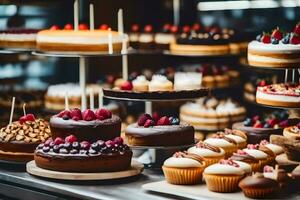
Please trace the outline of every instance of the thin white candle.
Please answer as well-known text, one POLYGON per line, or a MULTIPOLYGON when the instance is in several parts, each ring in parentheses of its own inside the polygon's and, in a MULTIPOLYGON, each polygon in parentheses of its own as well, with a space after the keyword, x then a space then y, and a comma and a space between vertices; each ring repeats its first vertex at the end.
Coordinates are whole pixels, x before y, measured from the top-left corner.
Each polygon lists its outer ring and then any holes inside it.
POLYGON ((109 28, 108 31, 109 31, 108 36, 108 44, 109 54, 113 54, 113 50, 112 37, 111 28, 109 28))
POLYGON ((91 3, 89 8, 90 10, 90 30, 94 30, 94 5, 92 4, 91 3))
POLYGON ((124 32, 124 28, 123 17, 123 11, 124 10, 120 9, 118 11, 118 31, 121 36, 124 32))
POLYGON ((127 54, 127 42, 126 37, 123 33, 122 42, 122 47, 121 54, 127 54))
POLYGON ((90 91, 90 109, 93 110, 95 109, 94 102, 94 92, 92 88, 90 91))
POLYGON ((69 110, 69 105, 68 92, 66 92, 65 95, 65 110, 69 110))
POLYGON ((99 108, 102 108, 103 106, 103 92, 102 87, 99 91, 98 102, 99 100, 99 108))
POLYGON ((23 115, 26 116, 26 103, 24 103, 23 106, 23 115))
POLYGON ((79 22, 79 0, 75 0, 74 5, 74 30, 78 30, 79 22))
POLYGON ((122 76, 124 80, 128 80, 128 56, 126 55, 122 55, 122 76))
POLYGON ((14 111, 15 101, 15 97, 13 97, 12 102, 12 104, 10 116, 9 124, 12 124, 13 117, 14 111))
POLYGON ((81 94, 81 106, 82 110, 86 110, 87 106, 86 99, 86 62, 85 58, 81 57, 80 56, 79 62, 80 60, 80 73, 79 71, 80 75, 80 85, 82 93, 81 94))

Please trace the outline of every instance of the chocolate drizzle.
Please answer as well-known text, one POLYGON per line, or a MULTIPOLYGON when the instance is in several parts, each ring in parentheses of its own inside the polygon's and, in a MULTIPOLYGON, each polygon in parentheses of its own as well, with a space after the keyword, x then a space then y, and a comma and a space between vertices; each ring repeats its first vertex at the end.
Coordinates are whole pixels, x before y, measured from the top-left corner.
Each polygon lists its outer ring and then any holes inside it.
POLYGON ((202 165, 204 160, 205 159, 202 159, 204 158, 196 154, 189 153, 185 151, 183 152, 176 152, 173 156, 173 157, 178 158, 187 158, 195 160, 201 163, 202 165))
POLYGON ((225 128, 224 133, 226 135, 235 135, 241 137, 245 139, 247 139, 247 137, 245 133, 241 131, 237 130, 236 130, 225 128))
POLYGON ((254 157, 250 155, 245 152, 247 154, 232 153, 234 154, 230 157, 232 160, 241 161, 248 163, 258 163, 259 161, 254 157))
POLYGON ((216 138, 223 139, 229 142, 230 143, 237 145, 237 142, 234 140, 225 136, 226 135, 222 132, 219 132, 215 134, 211 137, 216 138))
POLYGON ((220 153, 221 152, 221 148, 219 148, 219 147, 208 144, 201 141, 200 141, 196 144, 196 148, 201 148, 208 149, 214 152, 220 153))

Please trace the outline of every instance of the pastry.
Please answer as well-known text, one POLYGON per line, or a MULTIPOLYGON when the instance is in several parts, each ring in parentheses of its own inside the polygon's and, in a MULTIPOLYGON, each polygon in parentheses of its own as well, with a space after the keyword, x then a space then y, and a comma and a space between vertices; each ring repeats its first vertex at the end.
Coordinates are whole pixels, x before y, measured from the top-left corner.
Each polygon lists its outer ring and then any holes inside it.
POLYGON ((203 141, 206 143, 212 145, 214 145, 221 148, 225 151, 225 158, 226 158, 230 157, 233 153, 234 152, 238 149, 238 145, 236 141, 228 137, 227 137, 223 134, 214 134, 212 137, 205 140, 203 141))
POLYGON ((189 102, 185 104, 180 107, 180 118, 181 120, 194 126, 196 130, 202 130, 215 131, 230 127, 235 122, 241 121, 245 118, 246 112, 245 108, 237 103, 231 99, 227 99, 219 100, 213 97, 204 97, 199 99, 195 102, 189 102))
POLYGON ((273 30, 272 35, 266 34, 258 35, 255 41, 250 42, 248 46, 248 60, 249 64, 254 66, 261 67, 299 67, 300 61, 300 38, 299 33, 292 32, 284 34, 279 28, 273 30))
POLYGON ((89 109, 82 112, 77 108, 74 109, 61 111, 60 113, 51 117, 50 121, 50 125, 53 137, 54 138, 58 137, 65 138, 71 133, 73 134, 81 141, 85 140, 90 142, 94 142, 98 140, 109 140, 120 136, 121 128, 121 119, 117 116, 113 115, 110 111, 103 108, 95 110, 95 112, 89 109))
POLYGON ((246 146, 248 147, 242 150, 244 151, 248 154, 259 160, 260 165, 260 169, 262 169, 263 166, 267 164, 268 164, 269 160, 268 159, 268 154, 267 154, 262 151, 258 150, 259 146, 258 144, 254 145, 256 144, 249 144, 246 146))
POLYGON ((176 72, 174 76, 174 90, 190 90, 199 89, 201 88, 202 78, 202 74, 194 72, 176 72))
POLYGON ((169 117, 165 116, 155 119, 148 114, 142 114, 139 118, 137 123, 131 124, 126 128, 125 133, 126 141, 128 145, 137 146, 174 146, 192 144, 194 143, 194 128, 186 123, 180 123, 179 119, 175 117, 169 117))
POLYGON ((257 103, 273 106, 288 107, 300 107, 300 84, 294 83, 280 83, 278 84, 274 84, 262 87, 258 87, 257 90, 256 95, 256 99, 257 103))
POLYGON ((143 30, 144 31, 139 34, 139 43, 138 45, 139 49, 154 49, 155 47, 154 38, 154 34, 152 25, 145 25, 143 30))
POLYGON ((173 83, 166 78, 165 76, 161 75, 154 75, 153 74, 152 79, 149 84, 149 91, 172 91, 173 89, 173 83))
POLYGON ((238 161, 246 163, 250 165, 253 172, 256 172, 260 170, 260 163, 258 159, 253 156, 252 156, 245 151, 241 150, 237 150, 237 152, 234 152, 232 156, 229 158, 235 161, 238 161))
POLYGON ((196 154, 202 157, 203 157, 204 160, 206 164, 206 166, 208 166, 219 162, 220 160, 225 158, 225 152, 222 148, 199 141, 195 146, 189 148, 187 152, 189 153, 196 154))
POLYGON ((221 160, 220 162, 209 166, 205 169, 203 174, 208 190, 215 192, 219 192, 223 193, 232 192, 238 190, 238 185, 240 180, 244 177, 245 173, 245 171, 235 162, 231 160, 221 160))
POLYGON ((0 47, 9 48, 28 48, 30 49, 35 48, 36 44, 36 38, 37 32, 40 30, 34 29, 9 29, 7 30, 1 30, 0 33, 0 47))
POLYGON ((268 159, 270 164, 274 161, 277 155, 284 153, 284 149, 280 146, 275 144, 270 143, 266 140, 264 140, 260 142, 259 146, 259 150, 260 150, 266 153, 267 155, 268 153, 268 159))
POLYGON ((282 189, 286 189, 289 184, 291 183, 291 179, 288 175, 284 169, 279 169, 277 164, 275 168, 275 169, 271 166, 266 165, 263 169, 263 173, 264 177, 269 178, 278 182, 280 188, 282 189))
POLYGON ((124 144, 122 138, 119 137, 112 140, 105 141, 99 140, 90 144, 88 141, 78 141, 74 135, 70 135, 64 139, 60 138, 50 139, 44 143, 39 145, 35 150, 34 159, 37 166, 41 168, 50 170, 54 171, 71 172, 89 173, 94 172, 113 172, 127 170, 131 164, 132 152, 128 146, 124 144))
POLYGON ((135 91, 148 91, 149 89, 149 82, 146 78, 145 76, 141 75, 139 76, 135 79, 132 82, 134 92, 135 91))
POLYGON ((298 124, 294 126, 286 127, 283 132, 283 134, 286 138, 294 140, 300 140, 300 121, 298 124))
POLYGON ((258 173, 258 172, 250 176, 248 176, 240 181, 239 186, 242 190, 243 192, 246 197, 255 199, 262 198, 267 198, 273 195, 278 189, 278 185, 277 181, 267 178, 264 177, 262 173, 258 173))
POLYGON ((168 183, 179 185, 190 185, 200 183, 202 180, 202 174, 204 169, 206 165, 202 157, 198 155, 185 152, 176 152, 173 156, 164 161, 164 163, 162 167, 163 171, 163 172, 168 183))

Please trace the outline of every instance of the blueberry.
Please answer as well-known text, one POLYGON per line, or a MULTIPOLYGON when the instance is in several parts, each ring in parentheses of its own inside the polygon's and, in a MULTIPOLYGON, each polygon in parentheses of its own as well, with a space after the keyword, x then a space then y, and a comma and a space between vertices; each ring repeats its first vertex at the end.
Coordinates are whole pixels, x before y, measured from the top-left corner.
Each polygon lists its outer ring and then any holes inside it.
POLYGON ((283 45, 284 44, 288 44, 290 39, 290 35, 288 33, 282 40, 283 45))
POLYGON ((252 121, 251 118, 246 118, 243 123, 245 127, 246 126, 251 126, 252 125, 252 121))
POLYGON ((270 124, 269 123, 265 123, 263 127, 264 128, 271 128, 270 124))
POLYGON ((69 116, 65 115, 61 118, 63 118, 63 120, 69 120, 70 119, 69 116))
POLYGON ((79 142, 73 142, 72 145, 73 148, 79 150, 80 149, 80 145, 79 142))
POLYGON ((279 41, 277 39, 272 37, 271 42, 273 44, 279 44, 279 41))
POLYGON ((67 149, 63 148, 62 147, 59 151, 59 153, 64 154, 68 154, 69 152, 67 149))
POLYGON ((259 41, 260 43, 262 35, 260 34, 256 36, 256 41, 259 41))
POLYGON ((69 152, 72 154, 77 154, 79 151, 77 149, 73 149, 69 152))
POLYGON ((178 118, 174 117, 170 117, 169 119, 171 124, 174 125, 179 125, 180 121, 178 118))
POLYGON ((50 147, 45 146, 42 148, 43 152, 49 152, 50 151, 50 147))
POLYGON ((167 73, 166 74, 166 69, 163 68, 159 70, 158 73, 158 74, 162 75, 166 75, 167 73))
POLYGON ((99 144, 97 143, 93 143, 91 146, 92 150, 97 151, 99 151, 99 144))
POLYGON ((53 152, 58 153, 59 153, 60 148, 59 145, 55 145, 53 148, 53 152))
POLYGON ((53 143, 52 141, 49 145, 50 148, 53 148, 55 145, 54 141, 53 143))
POLYGON ((70 143, 64 143, 64 146, 63 147, 68 150, 70 150, 72 146, 70 143))

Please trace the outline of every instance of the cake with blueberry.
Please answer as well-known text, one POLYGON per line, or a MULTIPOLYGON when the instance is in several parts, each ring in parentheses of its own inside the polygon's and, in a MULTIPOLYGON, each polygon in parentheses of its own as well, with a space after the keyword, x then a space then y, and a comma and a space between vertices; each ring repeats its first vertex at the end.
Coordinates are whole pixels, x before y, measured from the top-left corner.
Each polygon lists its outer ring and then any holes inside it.
POLYGON ((194 126, 196 130, 208 130, 212 131, 219 130, 229 127, 235 122, 241 121, 245 118, 246 114, 246 109, 231 99, 223 99, 219 100, 213 97, 205 97, 199 99, 195 102, 189 102, 185 104, 180 107, 180 117, 181 121, 185 122, 194 126))
POLYGON ((50 118, 50 125, 52 133, 54 138, 59 137, 63 138, 68 136, 71 133, 75 135, 80 141, 87 140, 85 141, 93 142, 99 140, 109 140, 119 136, 121 131, 121 119, 117 116, 113 115, 109 110, 102 108, 98 109, 94 111, 89 109, 82 111, 77 108, 74 109, 61 111, 60 113, 50 118))
POLYGON ((44 142, 51 137, 51 133, 48 121, 38 118, 37 120, 33 114, 27 114, 19 119, 19 121, 13 122, 5 127, 1 128, 0 133, 0 159, 5 160, 12 161, 25 162, 29 161, 33 159, 33 154, 35 149, 40 143, 44 142))
POLYGON ((297 24, 293 31, 289 33, 284 33, 281 29, 277 28, 273 30, 271 34, 265 33, 257 36, 256 41, 249 42, 248 49, 248 64, 259 67, 299 67, 300 61, 300 24, 297 24))
POLYGON ((77 139, 74 135, 70 135, 64 138, 58 137, 54 139, 49 139, 44 143, 38 145, 35 151, 34 158, 36 165, 41 168, 55 171, 70 172, 88 173, 97 172, 112 172, 121 171, 129 169, 131 164, 132 152, 128 146, 123 143, 123 139, 119 137, 107 141, 99 140, 91 143, 87 141, 81 141, 77 139))
POLYGON ((126 141, 128 145, 133 146, 169 146, 188 145, 194 143, 194 128, 186 123, 181 123, 178 118, 174 117, 166 117, 168 116, 159 117, 156 115, 152 116, 148 114, 144 114, 139 117, 138 122, 130 125, 126 128, 125 133, 126 141))
POLYGON ((297 108, 300 107, 300 84, 298 83, 280 83, 276 84, 273 84, 265 86, 259 87, 257 89, 256 95, 256 99, 257 103, 258 103, 271 106, 286 107, 293 107, 297 108))
POLYGON ((0 33, 0 47, 9 48, 35 48, 36 44, 36 38, 37 32, 40 30, 34 29, 9 29, 7 30, 1 30, 0 33))

